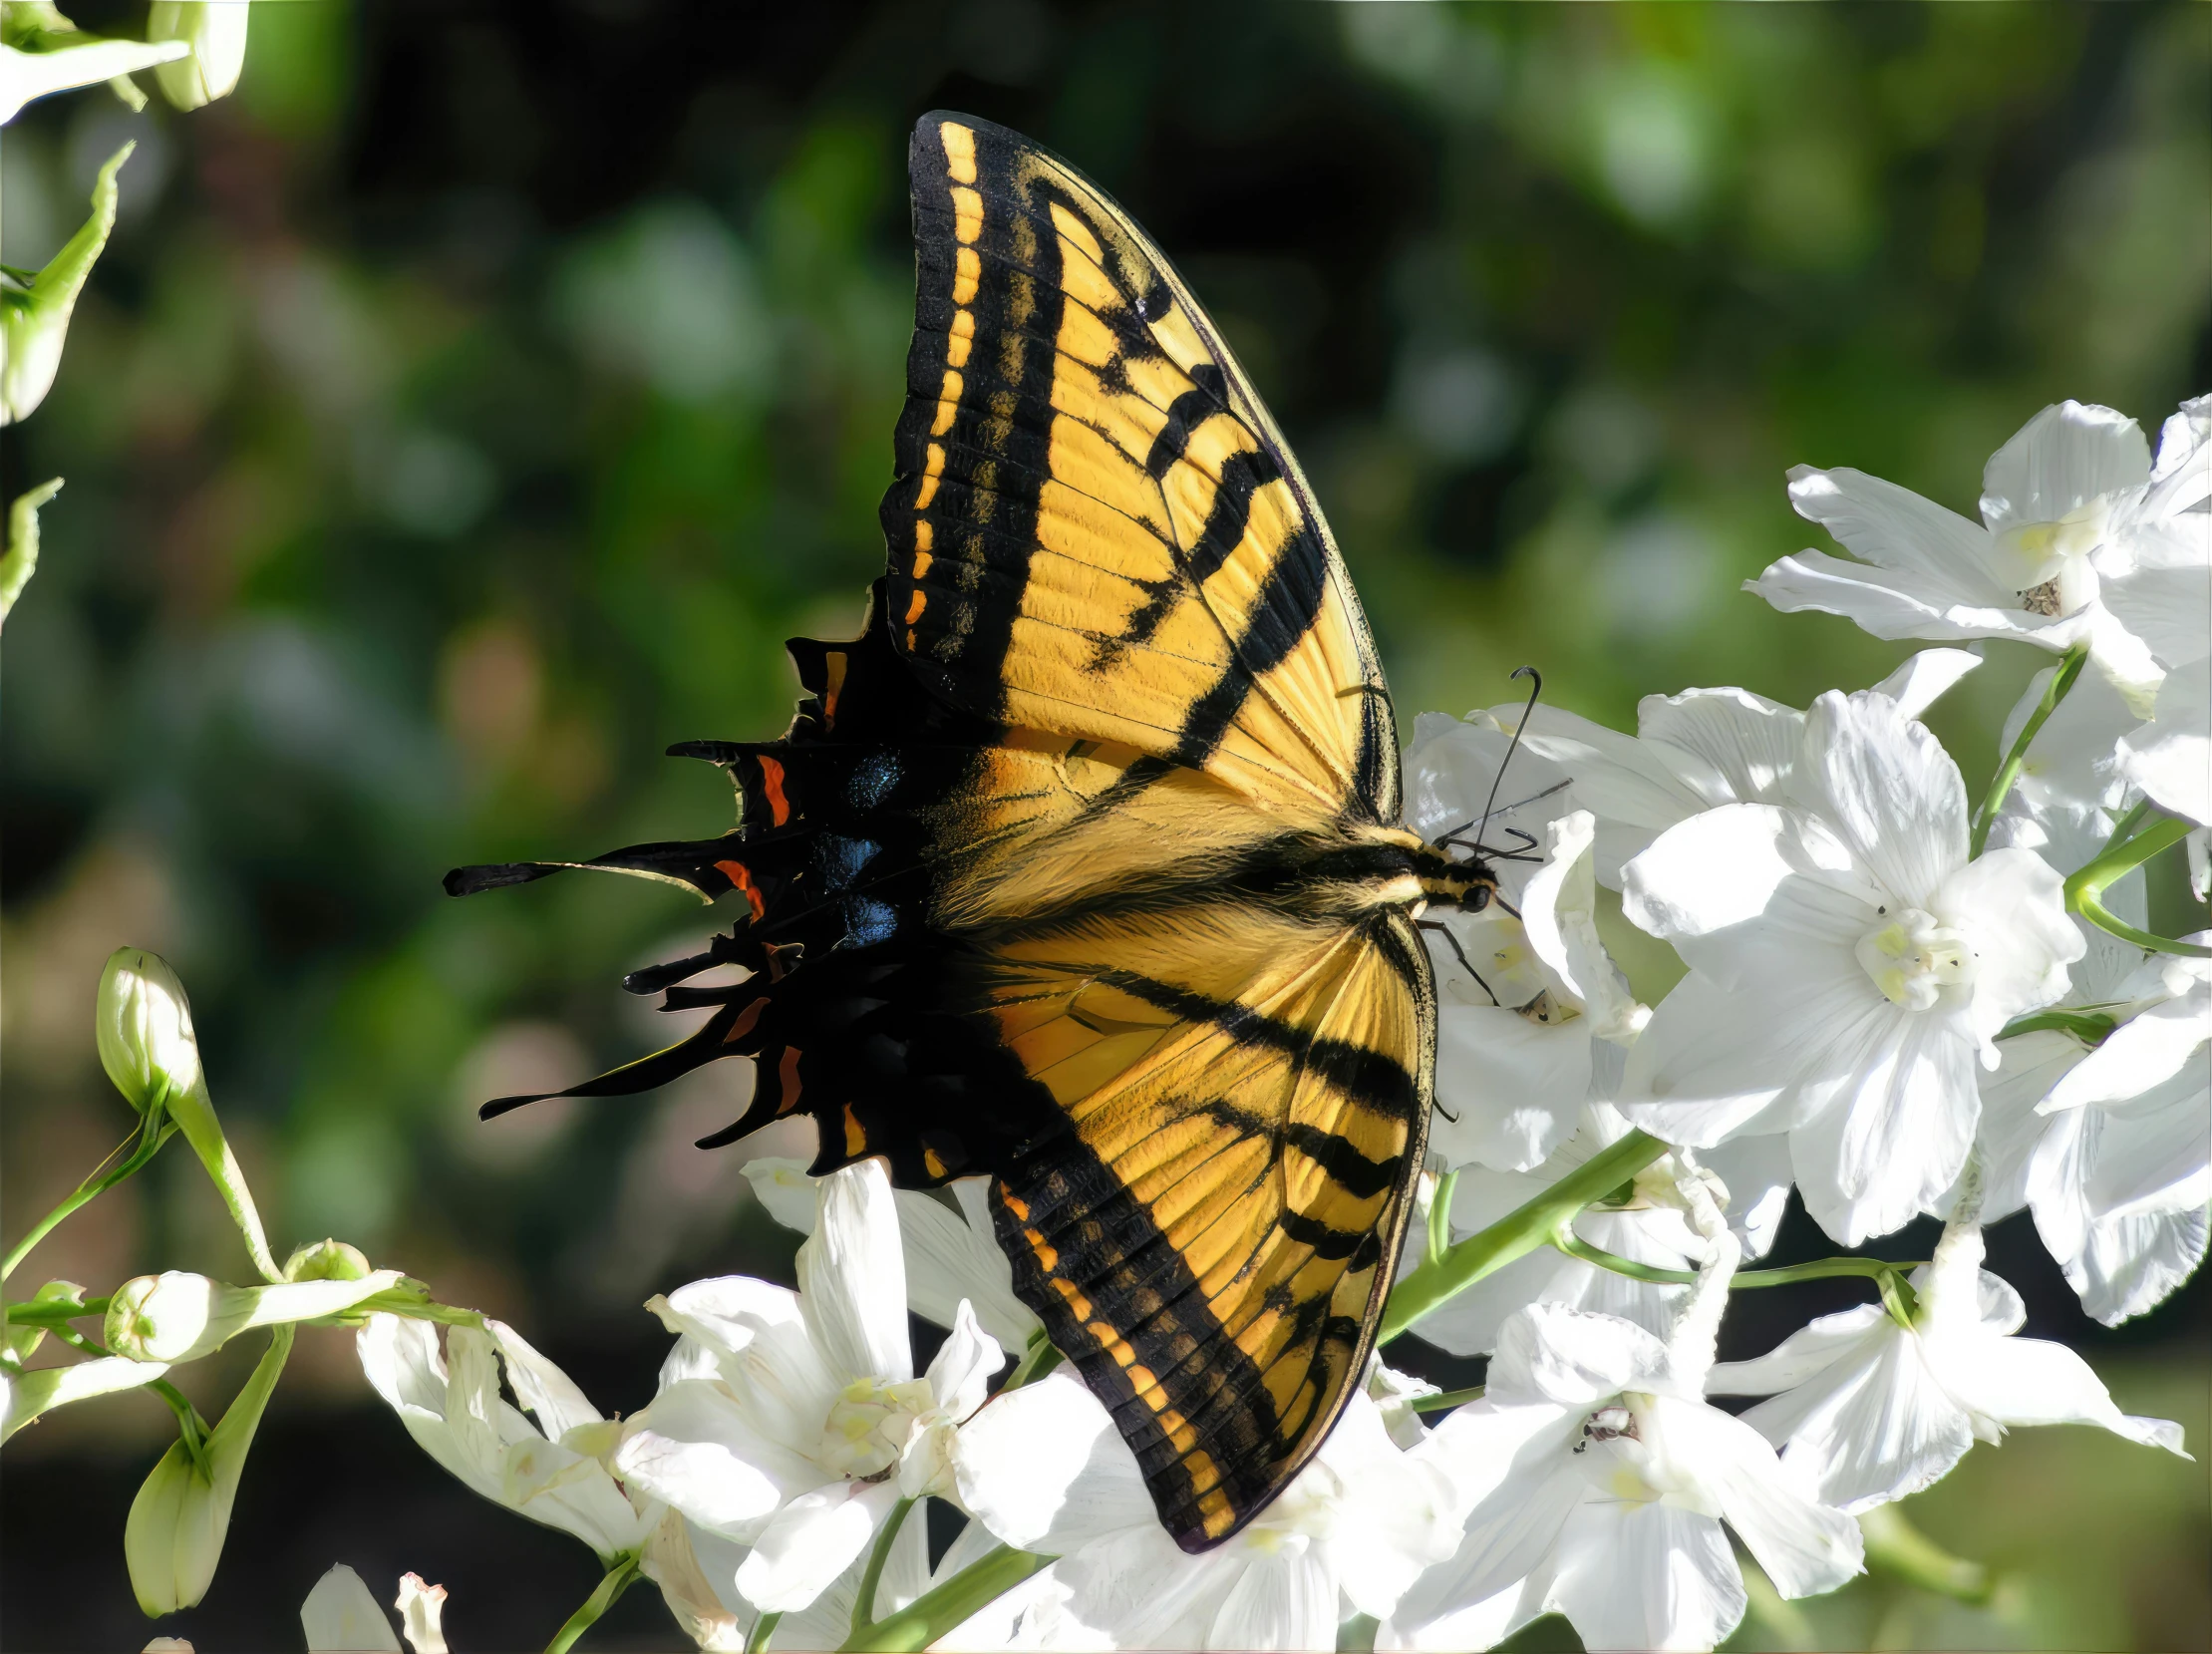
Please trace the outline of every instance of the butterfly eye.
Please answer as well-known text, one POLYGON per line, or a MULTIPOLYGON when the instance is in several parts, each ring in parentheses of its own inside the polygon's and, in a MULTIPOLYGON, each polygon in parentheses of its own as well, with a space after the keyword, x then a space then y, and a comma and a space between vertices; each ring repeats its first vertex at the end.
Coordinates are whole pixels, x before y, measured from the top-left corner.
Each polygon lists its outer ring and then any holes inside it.
POLYGON ((1485 909, 1489 903, 1491 892, 1486 884, 1473 884, 1469 889, 1461 905, 1469 911, 1479 912, 1485 909))

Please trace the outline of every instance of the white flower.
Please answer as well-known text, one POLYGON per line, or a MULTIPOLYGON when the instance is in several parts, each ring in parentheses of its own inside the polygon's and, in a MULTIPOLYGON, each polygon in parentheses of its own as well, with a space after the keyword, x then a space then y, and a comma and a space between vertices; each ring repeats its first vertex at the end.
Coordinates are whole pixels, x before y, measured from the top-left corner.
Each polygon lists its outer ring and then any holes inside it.
POLYGON ((1495 907, 1479 914, 1444 913, 1440 920, 1450 931, 1427 933, 1438 986, 1436 1084, 1437 1115, 1429 1145, 1450 1163, 1474 1160, 1498 1169, 1521 1170, 1543 1161, 1572 1132, 1587 1101, 1606 1092, 1618 1074, 1618 1057, 1600 1061, 1596 1042, 1630 1043, 1652 1014, 1631 996, 1604 948, 1596 924, 1596 886, 1591 863, 1594 818, 1582 810, 1545 825, 1544 860, 1523 887, 1519 919, 1495 907))
MULTIPOLYGON (((402 1643, 372 1593, 356 1571, 341 1563, 324 1573, 301 1606, 300 1618, 310 1654, 402 1654, 402 1643)), ((427 1585, 418 1574, 404 1574, 394 1606, 400 1611, 407 1648, 415 1654, 449 1654, 441 1623, 447 1588, 427 1585)))
POLYGON ((2119 740, 2116 762, 2118 773, 2164 810, 2202 826, 2212 825, 2212 657, 2175 668, 2158 688, 2151 719, 2119 740))
POLYGON ((387 1314, 375 1314, 356 1338, 365 1375, 424 1451, 475 1492, 534 1520, 582 1538, 606 1561, 639 1547, 659 1512, 630 1498, 600 1460, 613 1428, 588 1402, 570 1379, 502 1323, 486 1319, 484 1329, 450 1327, 442 1355, 436 1325, 387 1314), (536 1422, 499 1396, 500 1363, 516 1397, 536 1422))
POLYGON ((2068 402, 2044 409, 1992 458, 1985 473, 1980 525, 1897 486, 1854 470, 1796 467, 1790 474, 1790 496, 1799 513, 1826 526, 1860 561, 1851 562, 1811 550, 1777 561, 1747 587, 1787 613, 1809 609, 1841 615, 1881 638, 2013 638, 2059 651, 2087 641, 2097 666, 2126 692, 2145 695, 2159 675, 2148 648, 2101 605, 2095 554, 2134 509, 2151 478, 2149 450, 2137 424, 2112 410, 2068 402))
POLYGON ((1397 1447, 1376 1404, 1357 1391, 1318 1455, 1278 1498, 1231 1538, 1200 1554, 1185 1553, 1161 1525, 1135 1461, 1103 1405, 1078 1380, 1058 1373, 995 1399, 961 1434, 956 1456, 961 1501, 999 1542, 1059 1556, 1047 1585, 1033 1584, 1012 1646, 1207 1649, 1332 1649, 1346 1611, 1386 1616, 1423 1568, 1450 1556, 1465 1501, 1423 1444, 1410 1453, 1397 1447))
POLYGON ((899 1498, 951 1491, 953 1440, 958 1425, 980 1406, 1005 1357, 965 1304, 928 1374, 915 1378, 906 1322, 907 1298, 896 1206, 881 1162, 868 1159, 819 1180, 819 1222, 798 1252, 798 1293, 741 1276, 698 1282, 649 1305, 681 1340, 666 1364, 654 1403, 626 1424, 614 1464, 628 1483, 664 1500, 706 1530, 751 1547, 735 1578, 741 1595, 763 1611, 782 1612, 807 1607, 866 1547, 899 1498))
POLYGON ((1817 1319, 1764 1357, 1715 1367, 1707 1387, 1715 1393, 1770 1395, 1742 1418, 1783 1449, 1783 1464, 1810 1493, 1853 1512, 1914 1493, 1948 1474, 1977 1438, 1995 1444, 2009 1427, 2066 1423, 2094 1424, 2131 1440, 2182 1454, 2181 1428, 2171 1422, 2122 1416, 2086 1362, 2061 1344, 2014 1337, 2026 1315, 2012 1287, 1980 1269, 1984 1248, 1977 1224, 1948 1229, 1932 1263, 1913 1275, 1919 1303, 1913 1327, 1902 1327, 1877 1303, 1817 1319))
POLYGON ((1798 1491, 1762 1436, 1704 1401, 1697 1383, 1656 1336, 1621 1318, 1541 1304, 1520 1311, 1502 1327, 1483 1399, 1449 1414, 1430 1438, 1442 1461, 1476 1497, 1455 1555, 1411 1590, 1377 1640, 1378 1648, 1463 1649, 1486 1646, 1542 1613, 1561 1612, 1591 1649, 1709 1649, 1735 1629, 1746 1606, 1740 1573, 1723 1525, 1733 1529, 1785 1597, 1831 1590, 1861 1568, 1862 1546, 1855 1522, 1798 1491))
POLYGON ((1731 805, 1674 827, 1624 870, 1624 909, 1637 924, 1674 944, 1690 968, 1631 1052, 1618 1106, 1631 1121, 1670 1142, 1704 1148, 1738 1135, 1788 1132, 1796 1180, 1815 1219, 1848 1245, 1897 1227, 1945 1193, 1963 1165, 1979 1113, 1975 1060, 1996 1066, 1995 1035, 2014 1017, 2057 999, 2084 944, 2063 909, 2061 877, 2030 850, 2004 847, 1968 862, 1966 797, 1958 769, 1931 735, 1882 694, 1827 694, 1812 707, 1789 790, 1796 806, 1731 805))
POLYGON ((2048 1126, 2027 1165, 2024 1191, 2045 1244, 2060 1263, 2089 1313, 2108 1325, 2145 1311, 2173 1292, 2204 1261, 2212 1186, 2212 962, 2161 955, 2146 962, 2114 1010, 2125 1019, 2091 1051, 2076 1047, 2036 1111, 2048 1126))
MULTIPOLYGON (((1557 809, 1587 808, 1598 818, 1593 859, 1599 883, 1618 889, 1621 866, 1670 827, 1712 808, 1738 803, 1782 803, 1802 745, 1805 713, 1739 688, 1706 688, 1643 698, 1638 707, 1638 736, 1630 737, 1558 709, 1539 706, 1530 711, 1522 731, 1522 747, 1573 779, 1557 809)), ((1979 657, 1960 649, 1940 648, 1918 651, 1874 688, 1914 718, 1981 663, 1979 657)), ((1519 708, 1500 708, 1483 716, 1511 727, 1519 708)))
MULTIPOLYGON (((1008 1351, 1022 1351, 1043 1333, 1041 1321, 1013 1292, 1011 1262, 997 1241, 988 1204, 988 1178, 958 1178, 948 1186, 958 1205, 957 1213, 923 1190, 893 1190, 909 1309, 924 1319, 949 1330, 955 1323, 959 1304, 969 1302, 979 1326, 1008 1351)), ((818 1182, 796 1158, 762 1158, 742 1167, 757 1197, 775 1220, 805 1235, 814 1233, 819 1209, 818 1182)))
POLYGON ((2094 555, 2103 604, 2128 630, 2143 639, 2161 664, 2170 669, 2202 659, 2212 648, 2212 397, 2198 397, 2165 422, 2149 487, 2122 514, 2116 535, 2094 555))
MULTIPOLYGON (((1658 1335, 1667 1332, 1689 1286, 1646 1283, 1543 1247, 1497 1269, 1421 1319, 1412 1329, 1418 1336, 1456 1355, 1489 1354, 1501 1325, 1515 1310, 1536 1301, 1619 1315, 1658 1335)), ((1574 1218, 1573 1232, 1591 1245, 1638 1263, 1674 1270, 1693 1270, 1707 1252, 1674 1188, 1678 1167, 1665 1155, 1635 1178, 1635 1199, 1626 1206, 1591 1205, 1574 1218)), ((1453 1240, 1462 1239, 1507 1216, 1626 1134, 1628 1124, 1608 1104, 1587 1105, 1577 1132, 1530 1173, 1462 1166, 1453 1182, 1449 1222, 1453 1240)), ((1781 1138, 1744 1137, 1700 1156, 1701 1163, 1727 1186, 1725 1200, 1745 1253, 1763 1254, 1779 1226, 1789 1187, 1787 1147, 1781 1138)), ((1422 1261, 1419 1247, 1408 1250, 1401 1273, 1422 1261)))

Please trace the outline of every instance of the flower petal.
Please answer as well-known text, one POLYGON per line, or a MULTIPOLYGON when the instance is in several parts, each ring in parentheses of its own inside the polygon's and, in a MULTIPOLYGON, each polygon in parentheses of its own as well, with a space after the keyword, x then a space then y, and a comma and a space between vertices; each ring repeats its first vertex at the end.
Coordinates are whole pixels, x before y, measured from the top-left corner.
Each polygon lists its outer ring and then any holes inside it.
POLYGON ((1571 1408, 1593 1406, 1628 1389, 1650 1389, 1670 1368, 1665 1344, 1646 1330, 1620 1318, 1536 1303, 1511 1316, 1500 1329, 1498 1347, 1487 1374, 1487 1394, 1501 1405, 1544 1404, 1571 1408))
POLYGON ((1907 717, 1919 719, 1930 705, 1982 664, 1982 657, 1970 651, 1941 647, 1922 650, 1909 657, 1899 668, 1874 687, 1874 691, 1892 698, 1907 717))
POLYGON ((1159 1526, 1135 1461, 1104 1407, 1082 1382, 1061 1371, 1017 1390, 1000 1394, 964 1426, 955 1442, 954 1465, 960 1503, 1002 1541, 1015 1547, 1065 1555, 1086 1543, 1124 1529, 1159 1526))
POLYGON ((1791 790, 1798 800, 1839 835, 1856 865, 1867 870, 1895 900, 1926 908, 1945 880, 1968 860, 1968 808, 1959 767, 1924 725, 1906 717, 1887 696, 1865 692, 1847 696, 1831 691, 1819 697, 1808 712, 1804 756, 1792 777, 1791 790))
POLYGON ((1746 1603, 1738 1566, 1719 1520, 1660 1502, 1591 1500, 1578 1507, 1560 1537, 1558 1551, 1541 1582, 1546 1606, 1565 1614, 1589 1650, 1710 1650, 1726 1638, 1742 1618, 1746 1603))
POLYGON ((2106 496, 2143 487, 2150 475, 2150 448, 2137 422, 2111 409, 2069 400, 2041 410, 1993 456, 1986 467, 1981 510, 1992 531, 2011 525, 2052 522, 2106 496))
POLYGON ((1845 1514, 1805 1496, 1792 1483, 1768 1442, 1751 1425, 1701 1402, 1659 1395, 1650 1410, 1669 1456, 1693 1469, 1700 1491, 1712 1499, 1784 1597, 1796 1597, 1834 1588, 1863 1568, 1863 1545, 1857 1525, 1845 1514))
POLYGON ((613 1470, 627 1485, 678 1509, 697 1524, 741 1542, 751 1543, 768 1517, 786 1500, 821 1486, 829 1478, 791 1447, 763 1439, 725 1387, 715 1382, 687 1381, 664 1389, 647 1408, 627 1422, 624 1438, 613 1457, 613 1470))
POLYGON ((1487 1598, 1523 1579, 1541 1564, 1589 1488, 1570 1455, 1582 1432, 1583 1411, 1536 1405, 1501 1407, 1486 1399, 1454 1410, 1432 1434, 1422 1451, 1475 1499, 1453 1557, 1429 1569, 1409 1592, 1401 1609, 1418 1620, 1487 1598))
POLYGON ((2071 647, 2090 631, 2090 615, 2045 616, 2024 608, 2017 593, 1998 594, 1995 586, 1962 598, 1954 581, 1915 570, 1877 569, 1810 550, 1777 560, 1745 587, 1782 612, 1815 611, 1845 617, 1873 636, 1888 639, 1970 640, 1980 638, 2010 638, 2060 652, 2071 647))
POLYGON ((1985 527, 1897 485, 1847 467, 1824 471, 1801 465, 1790 470, 1788 495, 1798 514, 1825 527, 1857 557, 1886 571, 1916 573, 1951 604, 2001 603, 2014 594, 1998 586, 1987 573, 1991 537, 1985 527))
POLYGON ((541 1355, 506 1324, 487 1318, 485 1324, 503 1360, 509 1384, 522 1407, 535 1416, 538 1426, 549 1439, 557 1441, 573 1428, 603 1422, 603 1418, 569 1377, 541 1355))
POLYGON ((820 1214, 815 1232, 800 1246, 796 1262, 802 1313, 829 1369, 847 1379, 866 1378, 902 1382, 914 1377, 907 1324, 906 1282, 896 1206, 882 1160, 869 1158, 822 1178, 818 1187, 820 1214))
POLYGON ((1772 1442, 1786 1443, 1781 1460, 1804 1488, 1824 1502, 1853 1513, 1921 1490, 1946 1475, 1973 1444, 1974 1432, 1968 1415, 1935 1380, 1922 1360, 1918 1336, 1897 1327, 1878 1306, 1868 1306, 1873 1312, 1864 1338, 1845 1356, 1797 1388, 1749 1410, 1742 1420, 1772 1442))
MULTIPOLYGON (((1780 782, 1798 760, 1805 714, 1739 688, 1693 689, 1672 697, 1647 696, 1638 705, 1639 738, 1692 754, 1726 778, 1731 802, 1778 804, 1780 782)), ((1924 651, 1928 654, 1964 654, 1960 651, 1924 651)))
POLYGON ((2066 912, 2063 877, 2032 849, 2002 848, 1991 850, 1951 875, 1935 894, 1929 910, 1970 937, 1975 955, 1971 1024, 1991 1062, 1996 1059, 1994 1037, 2011 1019, 2061 999, 2068 987, 2067 966, 2083 958, 2087 944, 2066 912))
POLYGON ((1968 1409, 2008 1427, 2074 1423, 2095 1425, 2142 1444, 2162 1447, 2185 1459, 2180 1426, 2168 1421, 2121 1415, 2102 1382, 2079 1355, 2065 1346, 2041 1340, 1983 1336, 1931 1340, 1927 1348, 1931 1366, 1948 1391, 1968 1409))
POLYGON ((962 1178, 949 1185, 962 1210, 958 1216, 924 1193, 900 1191, 896 1194, 910 1308, 925 1319, 949 1328, 961 1302, 969 1302, 979 1327, 1008 1351, 1020 1351, 1041 1328, 1040 1320, 1013 1292, 1011 1263, 997 1241, 987 1201, 988 1178, 962 1178))
POLYGON ((1941 1201, 1958 1175, 1974 1138, 1980 1107, 1973 1043, 1937 1011, 1896 1014, 1882 1039, 1863 1051, 1852 1078, 1789 1132, 1795 1177, 1807 1210, 1826 1231, 1846 1245, 1856 1246, 1869 1235, 1888 1233, 1941 1201))
POLYGON ((1522 1170, 1543 1161, 1570 1134, 1591 1089, 1591 1039, 1583 1018, 1552 1026, 1534 1023, 1509 1007, 1460 1005, 1446 1001, 1437 1007, 1436 1097, 1443 1109, 1431 1127, 1431 1143, 1448 1163, 1475 1162, 1502 1170, 1522 1170))
POLYGON ((322 1575, 303 1603, 299 1614, 310 1654, 402 1654, 402 1645, 385 1612, 358 1573, 350 1567, 339 1563, 322 1575))
POLYGON ((1208 1649, 1333 1651, 1337 1646, 1338 1584, 1315 1556, 1303 1550, 1257 1555, 1245 1564, 1213 1619, 1205 1644, 1208 1649))
POLYGON ((737 1573, 738 1591, 764 1613, 781 1613, 806 1608, 865 1550, 900 1495, 892 1483, 860 1484, 840 1482, 792 1499, 766 1524, 737 1573))

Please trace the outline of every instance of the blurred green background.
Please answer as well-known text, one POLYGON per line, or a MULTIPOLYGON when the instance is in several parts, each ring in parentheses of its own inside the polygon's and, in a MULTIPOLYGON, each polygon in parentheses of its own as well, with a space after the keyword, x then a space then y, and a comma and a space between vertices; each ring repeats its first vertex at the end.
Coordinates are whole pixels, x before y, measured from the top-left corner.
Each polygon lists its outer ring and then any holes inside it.
MULTIPOLYGON (((2156 422, 2212 380, 2212 7, 2172 4, 1484 6, 956 3, 754 7, 702 0, 301 0, 258 6, 240 92, 188 118, 86 91, 32 106, 0 147, 6 260, 36 266, 78 224, 98 162, 134 136, 117 232, 77 316, 55 392, 0 452, 6 494, 60 473, 39 575, 10 621, 1 716, 6 1229, 16 1232, 114 1145, 128 1123, 98 1074, 88 1019, 101 960, 124 941, 166 953, 192 989, 215 1093, 279 1244, 335 1233, 525 1329, 609 1407, 642 1406, 664 1341, 639 1301, 698 1273, 787 1269, 790 1243, 744 1196, 738 1155, 689 1148, 739 1111, 750 1072, 728 1063, 641 1102, 543 1106, 479 1127, 482 1097, 561 1084, 668 1042, 671 1026, 615 980, 706 933, 697 905, 634 881, 572 879, 452 903, 437 881, 456 862, 578 854, 727 825, 722 778, 658 756, 672 740, 773 735, 795 694, 780 640, 851 631, 872 574, 912 303, 903 135, 922 110, 949 105, 1020 127, 1087 169, 1153 232, 1221 323, 1311 473, 1372 616, 1403 717, 1507 700, 1509 669, 1533 660, 1560 705, 1630 728, 1639 694, 1730 682, 1791 701, 1876 680, 1907 652, 1824 616, 1776 616, 1738 582, 1821 535, 1787 509, 1789 464, 1857 465, 1971 513, 1985 458, 2043 404, 2070 395, 2156 422)), ((2197 1648, 2212 1642, 2211 1522, 2202 1471, 2069 1431, 1978 1450, 1914 1518, 2008 1580, 1984 1611, 1874 1578, 1801 1615, 1754 1614, 1744 1646, 2197 1648)), ((206 1647, 296 1647, 296 1603, 330 1561, 445 1580, 458 1648, 537 1644, 597 1577, 582 1547, 480 1506, 405 1443, 334 1334, 305 1337, 252 1464, 216 1591, 174 1627, 206 1647)), ((14 1443, 0 1500, 0 1633, 9 1648, 135 1647, 149 1634, 123 1583, 121 1517, 168 1423, 146 1396, 57 1417, 14 1443)), ((2208 1317, 2201 1285, 2138 1328, 2093 1328, 2019 1219, 1992 1237, 2043 1333, 2086 1345, 2127 1406, 2182 1418, 2205 1453, 2208 1317)), ((211 1194, 173 1156, 47 1243, 40 1270, 105 1286, 149 1266, 242 1267, 211 1194)), ((1978 789, 2004 713, 2043 655, 2002 646, 1934 720, 1978 789)), ((1745 1354, 1851 1294, 1770 1298, 1730 1332, 1745 1354)), ((643 1594, 602 1627, 603 1646, 667 1646, 643 1594)), ((84 27, 135 33, 144 6, 78 5, 84 27)), ((237 1374, 188 1373, 212 1410, 237 1374)), ((2167 868, 2154 895, 2177 929, 2182 898, 2167 868)))

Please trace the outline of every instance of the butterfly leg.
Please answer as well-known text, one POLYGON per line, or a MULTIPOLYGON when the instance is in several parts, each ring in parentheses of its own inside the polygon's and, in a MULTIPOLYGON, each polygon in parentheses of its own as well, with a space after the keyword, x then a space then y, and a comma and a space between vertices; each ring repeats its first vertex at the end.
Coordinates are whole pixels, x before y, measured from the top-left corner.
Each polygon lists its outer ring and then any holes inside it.
POLYGON ((1447 944, 1460 964, 1490 998, 1494 1006, 1501 1003, 1494 992, 1471 964, 1458 939, 1446 924, 1440 921, 1422 920, 1417 922, 1417 929, 1438 932, 1445 937, 1447 944))

